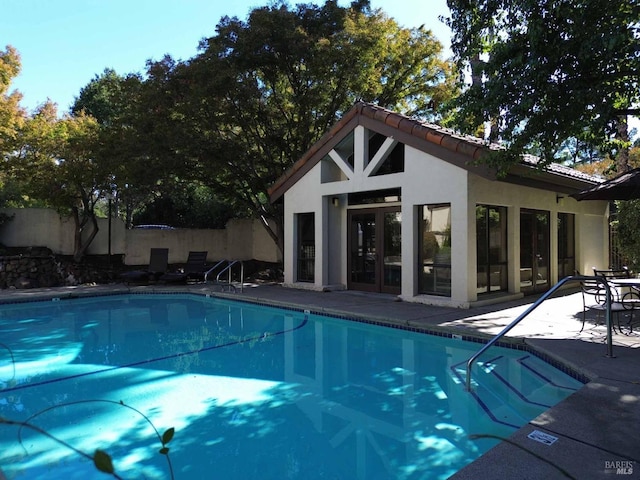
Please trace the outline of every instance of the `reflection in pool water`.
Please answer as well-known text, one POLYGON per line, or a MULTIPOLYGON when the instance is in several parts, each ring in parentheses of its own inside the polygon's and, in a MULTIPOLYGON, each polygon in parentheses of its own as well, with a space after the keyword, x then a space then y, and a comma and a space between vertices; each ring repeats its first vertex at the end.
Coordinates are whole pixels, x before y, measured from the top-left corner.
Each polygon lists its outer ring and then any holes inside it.
MULTIPOLYGON (((98 447, 112 455, 116 471, 126 478, 169 478, 169 470, 152 425, 160 432, 175 427, 169 455, 175 478, 268 479, 390 479, 447 478, 495 444, 492 440, 469 440, 469 434, 511 435, 515 429, 581 387, 580 383, 526 352, 495 348, 474 372, 475 394, 464 391, 464 362, 478 349, 478 344, 295 311, 191 295, 127 295, 0 306, 0 374, 0 416, 14 420, 27 420, 90 455, 98 447)), ((10 479, 104 478, 89 461, 39 433, 4 425, 0 427, 0 468, 10 479)))

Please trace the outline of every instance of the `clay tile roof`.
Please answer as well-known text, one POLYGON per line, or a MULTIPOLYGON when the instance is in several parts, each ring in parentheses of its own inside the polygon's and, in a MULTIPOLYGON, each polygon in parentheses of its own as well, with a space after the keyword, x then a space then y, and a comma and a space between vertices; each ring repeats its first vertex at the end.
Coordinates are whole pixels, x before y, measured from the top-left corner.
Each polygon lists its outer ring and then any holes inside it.
MULTIPOLYGON (((279 179, 268 189, 272 202, 280 197, 293 183, 319 160, 318 152, 331 146, 333 140, 348 123, 355 121, 360 125, 367 119, 384 125, 402 133, 409 142, 413 139, 424 143, 420 145, 435 145, 463 158, 467 159, 466 163, 470 164, 490 152, 502 149, 501 145, 488 142, 477 137, 461 134, 449 129, 395 112, 376 105, 364 102, 358 102, 324 135, 279 179)), ((598 179, 573 169, 557 164, 548 164, 542 170, 558 177, 563 177, 585 182, 598 183, 598 179)), ((532 170, 539 169, 539 158, 525 154, 521 165, 532 170)))
POLYGON ((480 138, 460 134, 452 130, 444 128, 438 125, 426 122, 397 113, 375 105, 360 102, 354 107, 362 116, 383 122, 387 125, 426 141, 432 143, 468 157, 472 160, 477 160, 488 150, 502 149, 500 145, 489 143, 480 138))
MULTIPOLYGON (((551 163, 543 167, 548 171, 552 172, 556 174, 570 177, 590 182, 601 183, 604 179, 590 175, 572 168, 556 163, 551 163)), ((537 167, 540 162, 539 158, 532 155, 522 155, 522 163, 536 167, 537 167)))

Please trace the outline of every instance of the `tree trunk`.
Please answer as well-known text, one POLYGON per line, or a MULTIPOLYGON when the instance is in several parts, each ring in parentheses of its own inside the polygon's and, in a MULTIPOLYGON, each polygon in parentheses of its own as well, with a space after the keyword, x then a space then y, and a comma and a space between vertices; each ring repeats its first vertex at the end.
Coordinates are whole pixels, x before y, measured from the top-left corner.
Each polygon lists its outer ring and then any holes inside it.
MULTIPOLYGON (((480 58, 480 54, 476 53, 470 62, 472 88, 474 87, 480 89, 482 88, 483 80, 482 74, 483 70, 482 66, 486 63, 480 58)), ((492 119, 488 122, 484 122, 482 126, 482 138, 492 143, 499 141, 499 133, 497 117, 492 119)))
POLYGON ((627 117, 625 116, 620 116, 617 120, 617 138, 620 144, 616 157, 616 169, 618 174, 620 174, 630 170, 629 159, 629 137, 627 117))
POLYGON ((281 258, 284 258, 284 227, 283 222, 277 219, 273 218, 269 219, 264 216, 261 216, 260 219, 263 226, 267 232, 276 245, 279 251, 281 258))
POLYGON ((263 226, 266 230, 268 234, 277 246, 281 258, 284 259, 284 207, 283 203, 278 203, 276 204, 271 204, 269 209, 262 209, 259 217, 263 226))
POLYGON ((72 207, 72 214, 75 226, 74 241, 74 251, 73 258, 75 262, 80 262, 86 251, 96 236, 99 230, 95 214, 91 214, 83 213, 83 217, 81 220, 79 211, 77 207, 72 207), (85 227, 90 221, 93 228, 88 236, 84 236, 85 227))

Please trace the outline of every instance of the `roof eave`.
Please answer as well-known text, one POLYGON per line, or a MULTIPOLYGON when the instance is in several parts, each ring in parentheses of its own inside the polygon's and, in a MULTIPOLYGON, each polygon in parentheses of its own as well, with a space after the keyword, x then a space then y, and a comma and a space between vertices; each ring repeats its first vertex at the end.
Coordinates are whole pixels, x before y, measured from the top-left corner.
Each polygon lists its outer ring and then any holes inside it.
POLYGON ((575 193, 598 184, 596 181, 564 175, 535 167, 527 164, 519 164, 511 167, 505 177, 499 180, 514 184, 519 185, 567 194, 575 193))

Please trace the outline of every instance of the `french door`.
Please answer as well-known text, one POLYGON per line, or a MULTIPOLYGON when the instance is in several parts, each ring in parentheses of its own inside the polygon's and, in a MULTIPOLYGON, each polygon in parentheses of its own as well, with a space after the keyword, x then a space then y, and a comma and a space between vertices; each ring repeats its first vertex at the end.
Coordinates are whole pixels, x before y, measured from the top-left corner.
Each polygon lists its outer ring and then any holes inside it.
POLYGON ((348 214, 349 233, 348 238, 348 255, 349 275, 347 287, 352 290, 392 293, 400 293, 401 287, 401 216, 400 207, 387 207, 383 208, 350 210, 348 214))
POLYGON ((521 291, 526 294, 542 293, 550 288, 550 215, 549 211, 529 210, 521 210, 520 217, 520 283, 521 291))

